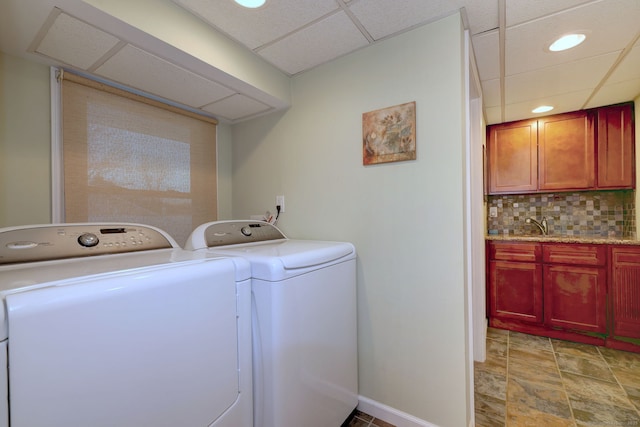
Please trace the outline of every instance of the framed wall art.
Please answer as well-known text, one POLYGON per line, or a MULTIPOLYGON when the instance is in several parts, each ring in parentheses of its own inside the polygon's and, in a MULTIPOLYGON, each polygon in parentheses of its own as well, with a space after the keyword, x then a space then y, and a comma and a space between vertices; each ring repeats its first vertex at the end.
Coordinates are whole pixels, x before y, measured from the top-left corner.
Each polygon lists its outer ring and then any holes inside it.
POLYGON ((367 165, 410 160, 416 160, 416 101, 364 113, 362 114, 363 137, 363 164, 367 165))

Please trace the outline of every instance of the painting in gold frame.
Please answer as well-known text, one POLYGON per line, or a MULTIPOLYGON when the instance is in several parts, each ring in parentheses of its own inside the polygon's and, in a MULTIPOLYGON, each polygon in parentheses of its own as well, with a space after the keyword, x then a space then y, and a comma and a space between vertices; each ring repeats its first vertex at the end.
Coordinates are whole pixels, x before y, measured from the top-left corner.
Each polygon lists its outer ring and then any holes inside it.
POLYGON ((365 113, 362 114, 363 137, 363 164, 367 165, 410 160, 416 160, 416 103, 415 101, 365 113))

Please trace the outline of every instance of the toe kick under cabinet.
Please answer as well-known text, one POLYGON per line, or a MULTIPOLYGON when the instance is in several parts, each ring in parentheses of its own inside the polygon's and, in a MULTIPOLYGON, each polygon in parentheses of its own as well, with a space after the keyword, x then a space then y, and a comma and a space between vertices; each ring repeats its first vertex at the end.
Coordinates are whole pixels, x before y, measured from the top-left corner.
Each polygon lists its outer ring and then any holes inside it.
POLYGON ((640 352, 640 246, 631 246, 599 244, 503 241, 489 241, 487 249, 488 266, 487 295, 489 321, 491 326, 516 331, 640 352))

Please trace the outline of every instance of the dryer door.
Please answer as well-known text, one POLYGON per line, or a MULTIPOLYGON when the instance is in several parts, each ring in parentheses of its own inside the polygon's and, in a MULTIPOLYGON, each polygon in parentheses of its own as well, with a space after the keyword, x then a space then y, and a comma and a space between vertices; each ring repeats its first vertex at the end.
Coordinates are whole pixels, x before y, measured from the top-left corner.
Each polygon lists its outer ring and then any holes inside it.
POLYGON ((124 427, 155 426, 206 426, 213 422, 238 399, 238 367, 235 274, 231 260, 194 261, 65 281, 54 286, 7 296, 9 335, 9 371, 11 427, 115 426, 124 427))

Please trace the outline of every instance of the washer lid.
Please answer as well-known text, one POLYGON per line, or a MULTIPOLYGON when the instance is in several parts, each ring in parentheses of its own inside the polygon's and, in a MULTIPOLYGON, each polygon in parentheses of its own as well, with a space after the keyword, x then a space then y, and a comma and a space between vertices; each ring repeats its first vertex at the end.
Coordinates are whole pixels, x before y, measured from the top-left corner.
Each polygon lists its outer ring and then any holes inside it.
POLYGON ((166 249, 124 254, 106 255, 86 258, 33 262, 0 266, 0 340, 7 338, 7 325, 6 304, 1 303, 8 295, 33 292, 48 288, 78 288, 79 284, 108 279, 113 280, 115 288, 131 285, 130 281, 122 277, 135 277, 134 282, 146 279, 151 274, 169 275, 178 269, 182 271, 201 268, 205 265, 232 265, 237 279, 242 271, 241 281, 250 278, 250 267, 248 263, 239 270, 240 260, 219 257, 203 257, 181 249, 166 249))
POLYGON ((211 248, 207 250, 217 255, 242 257, 249 261, 253 278, 269 281, 279 281, 301 275, 336 264, 355 259, 356 253, 354 246, 349 243, 341 242, 308 241, 294 240, 244 245, 238 245, 231 247, 211 248))
POLYGON ((249 258, 251 262, 256 262, 265 261, 269 258, 278 258, 285 269, 296 269, 305 268, 328 263, 347 257, 355 253, 354 247, 350 243, 340 242, 309 241, 297 240, 286 240, 278 243, 273 243, 262 245, 258 245, 242 248, 243 255, 249 258))

